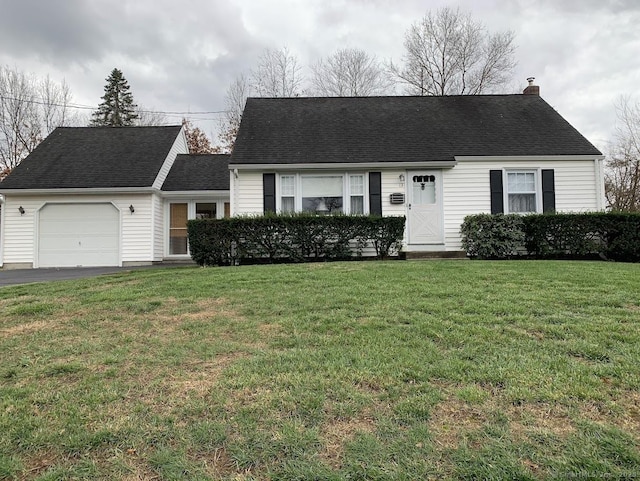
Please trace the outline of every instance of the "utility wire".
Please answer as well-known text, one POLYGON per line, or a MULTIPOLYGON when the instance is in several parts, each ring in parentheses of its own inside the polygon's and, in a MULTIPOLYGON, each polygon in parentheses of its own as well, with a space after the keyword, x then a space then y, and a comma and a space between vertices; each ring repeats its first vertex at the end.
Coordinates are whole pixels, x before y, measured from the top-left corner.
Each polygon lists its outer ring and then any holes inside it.
MULTIPOLYGON (((40 105, 46 105, 76 109, 85 110, 97 110, 97 107, 78 104, 63 104, 52 102, 39 101, 34 99, 19 99, 0 95, 0 99, 4 100, 15 101, 40 105)), ((213 111, 169 111, 147 110, 139 110, 136 112, 147 113, 151 113, 164 114, 169 116, 186 115, 200 115, 223 114, 229 112, 225 110, 213 111)), ((218 120, 216 119, 199 119, 202 120, 218 120)))

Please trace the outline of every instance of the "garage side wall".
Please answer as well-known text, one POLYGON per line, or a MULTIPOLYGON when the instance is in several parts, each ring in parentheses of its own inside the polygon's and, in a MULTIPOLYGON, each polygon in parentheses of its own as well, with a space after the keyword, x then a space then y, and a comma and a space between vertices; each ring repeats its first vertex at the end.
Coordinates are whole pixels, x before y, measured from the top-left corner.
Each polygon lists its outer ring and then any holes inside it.
POLYGON ((38 267, 38 211, 49 202, 54 204, 63 203, 69 204, 78 203, 112 203, 120 212, 119 237, 119 265, 143 264, 153 262, 152 194, 138 195, 73 195, 47 196, 12 196, 8 194, 3 206, 4 214, 3 238, 0 244, 3 268, 38 267), (129 206, 134 206, 134 213, 130 212, 129 206), (24 214, 20 214, 19 207, 24 208, 24 214))

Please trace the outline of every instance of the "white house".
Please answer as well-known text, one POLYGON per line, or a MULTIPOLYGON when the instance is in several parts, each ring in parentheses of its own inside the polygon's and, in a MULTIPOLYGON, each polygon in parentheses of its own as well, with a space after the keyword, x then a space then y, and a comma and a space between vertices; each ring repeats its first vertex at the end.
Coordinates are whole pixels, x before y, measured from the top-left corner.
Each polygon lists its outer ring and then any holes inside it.
POLYGON ((337 212, 354 214, 403 215, 407 218, 404 252, 460 253, 461 249, 460 225, 466 215, 482 213, 522 213, 599 211, 604 209, 603 155, 538 95, 539 87, 531 85, 522 94, 469 96, 419 97, 305 98, 251 98, 247 101, 230 164, 231 215, 302 211, 325 213, 337 212))
POLYGON ((182 127, 56 128, 0 185, 0 196, 4 196, 0 221, 0 263, 5 267, 123 266, 189 258, 186 224, 187 219, 236 215, 260 215, 267 211, 363 214, 407 217, 404 252, 458 255, 461 251, 460 225, 468 214, 599 211, 604 209, 603 155, 539 96, 539 87, 531 85, 520 95, 417 97, 309 98, 248 98, 232 155, 187 155, 187 143, 182 127))
POLYGON ((153 263, 174 259, 189 259, 186 230, 186 219, 201 217, 221 217, 229 213, 228 155, 190 156, 188 152, 185 134, 180 126, 163 127, 118 127, 58 128, 39 145, 0 185, 0 193, 5 197, 1 212, 0 235, 0 262, 4 268, 90 266, 122 266, 153 263))

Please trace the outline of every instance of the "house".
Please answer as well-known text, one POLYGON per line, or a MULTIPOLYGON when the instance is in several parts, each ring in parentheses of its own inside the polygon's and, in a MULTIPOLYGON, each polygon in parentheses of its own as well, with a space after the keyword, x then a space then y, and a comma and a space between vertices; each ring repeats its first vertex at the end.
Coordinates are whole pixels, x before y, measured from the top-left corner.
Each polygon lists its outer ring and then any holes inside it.
POLYGON ((374 214, 389 216, 406 216, 407 220, 403 250, 407 252, 435 252, 455 254, 462 252, 460 227, 466 215, 482 213, 521 213, 598 211, 604 209, 603 155, 539 96, 539 87, 530 85, 522 94, 469 96, 417 97, 303 98, 251 98, 247 101, 229 167, 231 171, 231 215, 302 211, 323 213, 374 214))
POLYGON ((181 126, 160 127, 106 127, 58 128, 41 143, 0 185, 0 194, 4 196, 0 229, 0 262, 4 268, 29 267, 122 266, 154 263, 174 259, 189 259, 186 237, 186 220, 198 217, 222 217, 230 211, 228 155, 189 156, 184 132, 181 126))

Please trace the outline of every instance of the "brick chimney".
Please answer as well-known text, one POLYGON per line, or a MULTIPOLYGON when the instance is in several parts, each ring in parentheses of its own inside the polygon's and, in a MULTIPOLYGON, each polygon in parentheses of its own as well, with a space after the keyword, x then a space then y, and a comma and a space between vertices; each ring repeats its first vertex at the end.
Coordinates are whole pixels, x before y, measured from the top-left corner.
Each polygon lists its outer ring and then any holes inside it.
POLYGON ((528 85, 523 91, 523 95, 535 95, 539 96, 540 94, 540 90, 539 86, 533 84, 535 77, 528 77, 527 80, 529 84, 528 85))

